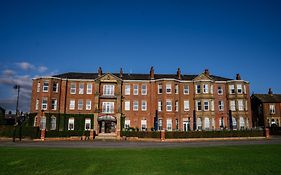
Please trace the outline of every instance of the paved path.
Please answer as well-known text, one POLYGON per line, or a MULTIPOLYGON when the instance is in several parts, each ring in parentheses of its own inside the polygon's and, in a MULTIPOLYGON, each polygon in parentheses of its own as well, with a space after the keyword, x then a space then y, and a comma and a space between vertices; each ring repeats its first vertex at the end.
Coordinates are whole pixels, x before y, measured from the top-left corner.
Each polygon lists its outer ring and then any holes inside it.
POLYGON ((281 137, 274 137, 268 140, 264 139, 252 140, 243 140, 221 141, 209 141, 179 142, 175 143, 167 142, 140 142, 118 141, 49 141, 41 142, 27 141, 27 140, 20 142, 18 141, 14 143, 10 140, 0 141, 0 146, 11 147, 26 147, 31 148, 29 147, 60 148, 164 148, 187 147, 206 147, 223 146, 246 145, 256 145, 277 144, 281 144, 281 137))

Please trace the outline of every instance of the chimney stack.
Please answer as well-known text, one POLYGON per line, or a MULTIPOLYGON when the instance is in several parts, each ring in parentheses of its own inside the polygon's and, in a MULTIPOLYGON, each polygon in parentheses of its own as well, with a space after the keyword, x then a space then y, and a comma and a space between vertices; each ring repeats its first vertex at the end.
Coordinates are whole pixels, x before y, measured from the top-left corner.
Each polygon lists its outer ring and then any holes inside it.
POLYGON ((209 74, 209 70, 207 69, 205 69, 204 74, 207 76, 211 75, 209 74))
POLYGON ((98 70, 98 75, 99 77, 102 76, 102 68, 100 66, 98 70))
POLYGON ((150 78, 152 79, 156 78, 154 76, 154 67, 152 66, 150 70, 150 78))
POLYGON ((239 73, 237 74, 236 75, 236 80, 241 80, 241 77, 239 73))
POLYGON ((120 69, 120 78, 124 77, 123 76, 123 71, 121 67, 120 69))
POLYGON ((270 95, 274 94, 273 93, 271 88, 269 88, 268 93, 270 95))
POLYGON ((180 68, 178 68, 177 73, 178 80, 179 79, 181 79, 181 72, 180 68))

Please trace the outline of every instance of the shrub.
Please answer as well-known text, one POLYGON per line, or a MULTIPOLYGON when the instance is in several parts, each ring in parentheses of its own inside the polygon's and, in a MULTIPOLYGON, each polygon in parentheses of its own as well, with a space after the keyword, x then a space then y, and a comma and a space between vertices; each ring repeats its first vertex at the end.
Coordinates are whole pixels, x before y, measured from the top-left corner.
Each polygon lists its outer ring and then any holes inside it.
POLYGON ((121 136, 131 137, 146 138, 160 138, 160 132, 156 132, 140 131, 122 131, 121 134, 121 136))
POLYGON ((46 138, 51 137, 64 137, 79 136, 90 136, 90 131, 78 130, 80 131, 75 130, 71 131, 62 131, 52 130, 50 131, 46 131, 46 138))
MULTIPOLYGON (((40 132, 39 127, 22 126, 22 138, 33 138, 31 139, 39 138, 40 136, 40 132)), ((3 137, 8 137, 12 138, 14 133, 14 126, 2 125, 0 125, 0 136, 3 137)), ((18 138, 20 135, 20 128, 18 125, 16 128, 16 137, 18 138)))

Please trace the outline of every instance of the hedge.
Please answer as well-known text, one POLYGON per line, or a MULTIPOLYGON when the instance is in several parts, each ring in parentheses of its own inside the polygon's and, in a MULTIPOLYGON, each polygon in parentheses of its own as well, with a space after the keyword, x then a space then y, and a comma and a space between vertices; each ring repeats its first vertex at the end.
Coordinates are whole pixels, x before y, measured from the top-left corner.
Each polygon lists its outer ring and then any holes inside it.
POLYGON ((271 127, 269 128, 270 130, 270 135, 281 135, 281 127, 271 127))
POLYGON ((255 137, 264 136, 264 131, 262 130, 224 130, 222 131, 196 131, 182 132, 178 131, 172 132, 166 132, 166 138, 213 138, 232 137, 255 137))
MULTIPOLYGON (((36 127, 22 126, 22 138, 30 138, 34 139, 36 138, 40 138, 40 132, 39 127, 36 127)), ((0 125, 0 137, 8 137, 12 138, 13 136, 14 130, 14 126, 4 125, 0 125)), ((18 125, 16 128, 16 138, 19 138, 20 134, 20 128, 18 125)))
POLYGON ((90 131, 77 130, 69 131, 62 131, 52 130, 50 131, 46 131, 46 138, 51 137, 64 137, 79 136, 83 136, 83 135, 88 137, 89 135, 90 137, 90 131))
POLYGON ((121 131, 121 136, 132 137, 147 138, 160 138, 160 132, 156 132, 140 131, 121 131))
MULTIPOLYGON (((170 131, 172 132, 167 131, 165 137, 165 138, 169 139, 170 138, 213 138, 232 137, 257 137, 264 136, 264 130, 224 130, 220 131, 191 131, 187 132, 179 131, 170 131)), ((149 132, 139 131, 141 132, 133 131, 121 131, 121 136, 131 137, 148 138, 160 138, 160 132, 149 132)))

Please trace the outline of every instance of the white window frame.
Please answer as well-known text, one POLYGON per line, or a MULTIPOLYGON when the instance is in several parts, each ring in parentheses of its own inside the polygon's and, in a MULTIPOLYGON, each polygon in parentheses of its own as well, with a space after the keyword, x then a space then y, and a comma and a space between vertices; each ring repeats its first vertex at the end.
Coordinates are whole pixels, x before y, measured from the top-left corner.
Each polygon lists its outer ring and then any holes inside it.
POLYGON ((199 117, 195 120, 198 120, 196 122, 197 126, 197 130, 202 130, 202 119, 203 118, 199 117))
POLYGON ((83 110, 83 99, 79 99, 78 102, 78 110, 83 110))
POLYGON ((204 129, 206 130, 210 130, 210 118, 209 117, 205 117, 204 120, 204 129))
POLYGON ((128 129, 130 128, 130 121, 131 120, 127 119, 125 121, 125 128, 128 129))
POLYGON ((214 93, 213 86, 214 85, 210 85, 210 93, 213 94, 214 93))
POLYGON ((167 83, 166 86, 166 94, 171 94, 172 92, 172 84, 171 83, 167 83))
POLYGON ((80 94, 84 94, 84 83, 79 83, 79 92, 78 93, 80 94))
POLYGON ((196 100, 196 111, 202 111, 202 102, 200 100, 196 100), (200 106, 200 109, 199 109, 199 106, 200 106), (199 105, 199 104, 201 104, 199 105))
POLYGON ((223 90, 222 86, 218 86, 218 91, 217 89, 218 95, 223 95, 223 90))
POLYGON ((240 116, 239 119, 239 123, 240 129, 244 129, 245 127, 245 121, 244 117, 240 116))
POLYGON ((175 104, 175 111, 178 112, 179 108, 179 104, 178 106, 179 103, 176 99, 175 104))
POLYGON ((247 94, 247 88, 245 84, 244 87, 244 94, 247 94))
POLYGON ((69 118, 68 121, 68 130, 74 130, 75 127, 74 122, 75 122, 74 118, 69 118))
POLYGON ((51 109, 53 110, 57 110, 57 99, 52 99, 51 104, 51 109))
POLYGON ((125 95, 130 95, 130 84, 126 84, 125 87, 125 95))
POLYGON ((142 120, 141 121, 141 130, 143 131, 147 131, 147 121, 148 120, 144 119, 142 120))
POLYGON ((218 104, 219 111, 224 111, 224 100, 223 102, 222 100, 218 102, 219 106, 218 104))
POLYGON ((43 87, 41 88, 43 88, 42 92, 48 92, 49 86, 49 81, 44 81, 43 83, 43 87))
POLYGON ((190 105, 189 100, 184 100, 184 111, 189 111, 190 109, 190 105))
POLYGON ((130 101, 125 101, 125 111, 130 111, 130 101))
POLYGON ((167 119, 166 123, 167 121, 167 131, 172 131, 172 119, 167 119))
POLYGON ((85 118, 85 124, 84 129, 87 131, 91 130, 91 119, 89 118, 85 118))
POLYGON ((158 84, 158 94, 162 94, 163 92, 163 85, 162 84, 158 84))
POLYGON ((189 94, 189 85, 184 85, 183 93, 184 95, 189 94))
POLYGON ((275 114, 276 110, 275 112, 275 104, 270 104, 269 107, 270 110, 269 111, 270 114, 275 114))
POLYGON ((41 83, 39 82, 37 82, 37 92, 40 92, 40 87, 41 89, 40 85, 41 87, 41 83))
POLYGON ((138 95, 138 84, 134 84, 133 87, 133 95, 138 95))
POLYGON ((243 94, 242 84, 237 84, 237 94, 243 94))
POLYGON ((87 94, 92 94, 92 83, 87 83, 87 94))
POLYGON ((166 100, 166 110, 167 112, 171 112, 172 110, 172 101, 170 100, 166 100))
POLYGON ((214 104, 214 100, 210 100, 210 107, 211 111, 214 111, 215 105, 214 104))
POLYGON ((201 85, 200 84, 196 84, 195 86, 196 94, 200 94, 201 92, 201 85))
POLYGON ((209 85, 207 84, 203 84, 203 93, 205 94, 209 93, 209 85))
POLYGON ((162 102, 161 100, 158 100, 158 110, 160 113, 163 109, 162 102))
POLYGON ((36 99, 35 110, 39 110, 39 99, 36 99))
POLYGON ((238 110, 240 111, 244 111, 244 105, 243 100, 237 100, 238 102, 238 110))
POLYGON ((91 110, 91 100, 87 99, 86 102, 86 110, 91 110))
POLYGON ((147 85, 146 84, 142 84, 141 87, 141 95, 147 95, 147 85))
POLYGON ((55 116, 51 116, 50 126, 50 130, 56 130, 56 117, 55 116))
POLYGON ((208 100, 204 100, 204 111, 209 111, 210 109, 210 102, 208 100), (206 108, 207 106, 207 110, 206 108), (207 104, 207 105, 206 106, 206 104, 207 104))
POLYGON ((133 101, 133 111, 138 111, 138 101, 133 101))
POLYGON ((235 87, 232 83, 232 85, 229 85, 229 94, 235 94, 235 87))
POLYGON ((179 85, 177 84, 175 84, 175 94, 178 94, 179 92, 179 85))
POLYGON ((52 88, 53 92, 57 93, 58 91, 58 83, 57 82, 53 82, 53 87, 52 88), (55 87, 55 91, 54 89, 55 87))
POLYGON ((146 100, 142 100, 142 108, 141 106, 142 110, 142 111, 146 111, 147 109, 147 101, 146 100))
POLYGON ((75 82, 71 82, 70 87, 70 94, 76 94, 76 83, 75 82))
POLYGON ((236 107, 235 100, 230 100, 229 106, 230 104, 230 110, 232 111, 236 111, 236 107))
POLYGON ((43 97, 42 99, 42 103, 41 108, 43 110, 47 110, 48 108, 48 98, 47 97, 43 97))
POLYGON ((103 95, 108 96, 114 96, 115 86, 116 85, 107 84, 105 85, 103 85, 103 95))
POLYGON ((103 102, 102 105, 102 113, 104 113, 109 114, 114 113, 114 102, 103 102))
POLYGON ((75 110, 75 100, 70 100, 69 103, 69 110, 75 110))

